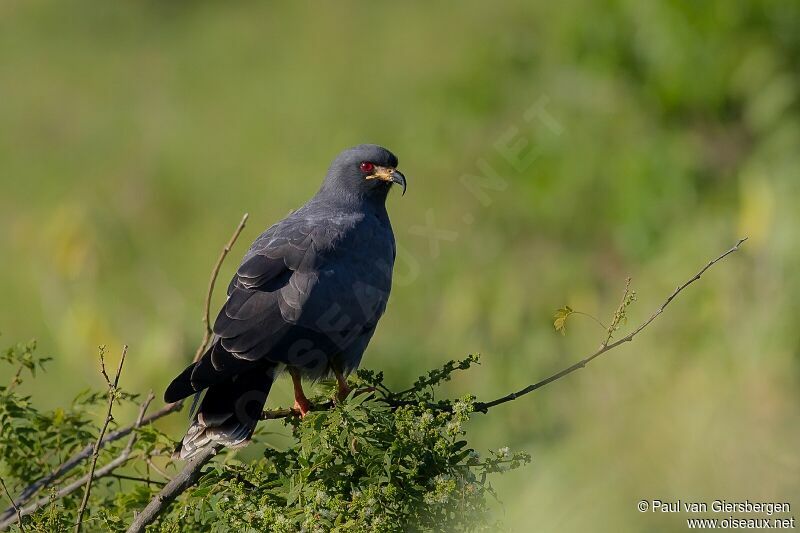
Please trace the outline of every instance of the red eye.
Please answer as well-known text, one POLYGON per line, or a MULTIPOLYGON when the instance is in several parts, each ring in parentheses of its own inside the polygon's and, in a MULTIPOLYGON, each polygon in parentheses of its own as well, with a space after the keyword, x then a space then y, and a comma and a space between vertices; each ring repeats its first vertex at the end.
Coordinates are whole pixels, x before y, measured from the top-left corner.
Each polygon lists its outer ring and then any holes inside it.
POLYGON ((374 169, 374 164, 369 162, 362 162, 360 165, 360 170, 365 173, 371 173, 374 169))

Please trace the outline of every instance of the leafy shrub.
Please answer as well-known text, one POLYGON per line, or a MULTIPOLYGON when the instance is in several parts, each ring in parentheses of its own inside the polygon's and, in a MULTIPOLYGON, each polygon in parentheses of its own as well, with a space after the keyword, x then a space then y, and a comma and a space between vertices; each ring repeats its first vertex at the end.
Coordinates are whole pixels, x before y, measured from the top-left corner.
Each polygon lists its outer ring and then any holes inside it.
MULTIPOLYGON (((490 521, 486 502, 493 494, 490 476, 528 463, 529 456, 502 448, 483 457, 468 445, 464 425, 473 411, 474 399, 437 400, 436 388, 457 370, 470 368, 478 359, 472 355, 463 361, 452 361, 420 378, 409 389, 395 393, 384 386, 382 373, 363 370, 356 375, 356 392, 346 401, 333 405, 325 394, 313 399, 314 404, 331 407, 314 411, 303 419, 288 417, 282 421, 293 429, 294 444, 283 450, 268 447, 258 461, 242 462, 232 451, 223 451, 219 460, 207 466, 197 485, 183 493, 148 530, 172 532, 221 531, 473 531, 497 529, 490 521)), ((10 386, 0 388, 0 419, 2 423, 0 471, 11 494, 18 495, 24 487, 52 472, 59 464, 95 440, 99 431, 91 412, 104 397, 101 393, 83 393, 69 407, 42 412, 16 390, 24 372, 43 368, 46 359, 35 357, 35 343, 10 348, 2 360, 18 370, 10 386)), ((84 519, 84 530, 124 530, 136 511, 142 508, 163 485, 153 471, 156 462, 170 462, 171 441, 149 424, 135 431, 135 440, 119 439, 101 448, 98 469, 129 450, 129 459, 112 473, 96 480, 84 519)), ((26 531, 61 531, 73 529, 83 490, 59 493, 89 471, 87 460, 36 497, 44 499, 40 508, 22 520, 26 531)), ((137 401, 136 395, 118 394, 121 401, 137 401)))

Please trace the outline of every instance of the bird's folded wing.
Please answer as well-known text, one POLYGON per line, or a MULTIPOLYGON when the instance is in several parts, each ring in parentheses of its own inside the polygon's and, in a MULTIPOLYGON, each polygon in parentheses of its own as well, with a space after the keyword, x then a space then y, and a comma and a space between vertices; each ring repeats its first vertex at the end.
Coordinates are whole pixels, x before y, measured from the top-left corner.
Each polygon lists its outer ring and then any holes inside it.
MULTIPOLYGON (((321 252, 331 241, 325 227, 302 219, 294 219, 290 217, 270 228, 256 240, 238 269, 228 288, 228 298, 219 313, 213 326, 216 341, 193 374, 193 380, 206 381, 201 377, 211 378, 210 373, 229 375, 240 372, 252 362, 260 360, 285 339, 302 314, 303 305, 318 279, 316 271, 324 260, 321 252)), ((274 362, 285 362, 279 353, 274 362)))
POLYGON ((192 382, 201 385, 241 372, 265 358, 271 362, 295 365, 299 349, 306 353, 312 350, 329 356, 341 350, 342 346, 376 324, 385 307, 389 292, 378 288, 388 285, 392 265, 375 265, 349 261, 342 268, 342 257, 349 257, 371 246, 372 231, 360 232, 358 243, 346 242, 337 224, 322 224, 290 217, 268 230, 258 238, 246 255, 228 289, 228 297, 213 326, 216 342, 192 373, 192 382), (371 275, 381 281, 369 284, 371 275))

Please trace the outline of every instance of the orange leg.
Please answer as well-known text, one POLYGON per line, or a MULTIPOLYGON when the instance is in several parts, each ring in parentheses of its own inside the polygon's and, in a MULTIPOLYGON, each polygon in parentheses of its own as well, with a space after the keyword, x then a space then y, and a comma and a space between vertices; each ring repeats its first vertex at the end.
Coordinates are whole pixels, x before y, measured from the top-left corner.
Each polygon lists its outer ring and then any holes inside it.
POLYGON ((300 374, 298 370, 294 368, 289 368, 288 371, 291 376, 293 383, 295 399, 294 408, 300 411, 301 417, 305 417, 311 409, 311 404, 304 392, 302 386, 300 374))
POLYGON ((351 389, 348 384, 345 377, 341 371, 334 367, 333 370, 337 383, 337 398, 341 401, 347 397, 351 391, 351 389))

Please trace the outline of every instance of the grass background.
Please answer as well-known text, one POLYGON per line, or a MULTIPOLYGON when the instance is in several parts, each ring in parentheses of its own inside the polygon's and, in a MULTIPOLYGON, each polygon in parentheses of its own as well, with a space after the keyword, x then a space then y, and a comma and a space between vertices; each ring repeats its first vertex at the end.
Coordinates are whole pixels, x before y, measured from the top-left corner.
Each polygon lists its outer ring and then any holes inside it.
MULTIPOLYGON (((0 329, 5 344, 34 337, 56 359, 32 392, 43 405, 61 404, 82 388, 100 386, 95 346, 132 345, 122 384, 129 390, 162 389, 190 358, 201 332, 201 308, 210 267, 244 211, 251 220, 221 275, 223 287, 250 239, 315 193, 329 162, 342 147, 364 142, 381 143, 396 152, 410 185, 407 196, 391 195, 389 206, 400 250, 390 306, 365 358, 365 366, 383 370, 400 387, 429 368, 471 352, 483 353, 483 365, 448 385, 453 395, 472 393, 485 400, 534 381, 591 352, 603 334, 590 320, 573 317, 563 338, 551 326, 553 310, 565 304, 607 320, 629 275, 640 298, 629 313, 632 324, 644 319, 676 285, 746 234, 747 246, 688 291, 643 336, 573 376, 473 420, 472 441, 483 449, 507 445, 532 453, 535 463, 498 481, 497 516, 514 531, 671 531, 684 527, 684 515, 639 514, 639 499, 800 501, 800 372, 798 204, 800 200, 800 5, 793 1, 703 2, 614 1, 409 3, 106 2, 5 1, 0 4, 0 329), (470 190, 461 177, 478 173, 490 164, 505 188, 470 190), (515 143, 534 159, 516 167, 502 151, 515 143), (433 245, 420 229, 428 224, 448 233, 433 245)), ((290 386, 281 382, 272 405, 288 401, 290 386)), ((178 436, 186 421, 175 419, 167 427, 178 436)))

